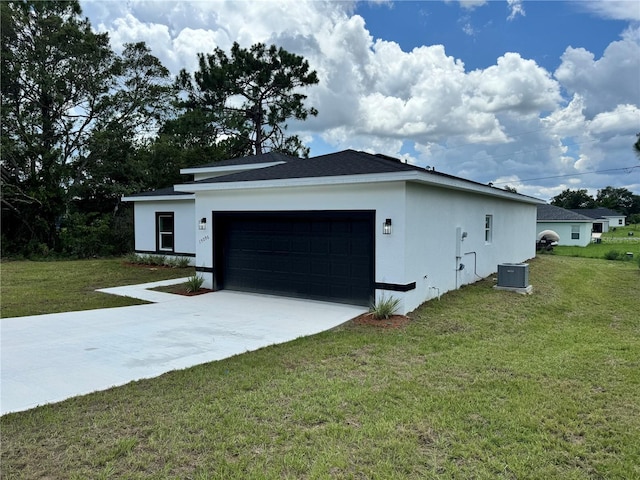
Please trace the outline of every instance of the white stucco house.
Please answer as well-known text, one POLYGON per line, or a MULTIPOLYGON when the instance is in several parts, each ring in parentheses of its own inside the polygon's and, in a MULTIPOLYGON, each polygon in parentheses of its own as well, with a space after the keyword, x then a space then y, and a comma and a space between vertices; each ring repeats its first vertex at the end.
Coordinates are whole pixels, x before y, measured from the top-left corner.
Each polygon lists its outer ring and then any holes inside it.
POLYGON ((601 208, 585 209, 572 209, 571 211, 588 217, 593 220, 593 233, 603 233, 608 232, 610 228, 618 227, 622 227, 626 225, 626 219, 625 215, 611 209, 600 207, 601 208))
POLYGON ((348 150, 307 159, 298 159, 275 152, 213 163, 180 171, 194 176, 194 180, 169 189, 127 196, 122 200, 134 202, 136 252, 191 256, 207 288, 236 290, 366 305, 383 295, 400 299, 400 313, 408 313, 425 301, 496 272, 498 264, 523 262, 535 256, 536 218, 540 200, 431 170, 410 165, 390 157, 348 150))
POLYGON ((574 246, 587 246, 591 241, 591 236, 593 223, 593 219, 566 209, 551 205, 546 204, 537 206, 537 235, 546 230, 556 231, 560 238, 557 245, 574 246))

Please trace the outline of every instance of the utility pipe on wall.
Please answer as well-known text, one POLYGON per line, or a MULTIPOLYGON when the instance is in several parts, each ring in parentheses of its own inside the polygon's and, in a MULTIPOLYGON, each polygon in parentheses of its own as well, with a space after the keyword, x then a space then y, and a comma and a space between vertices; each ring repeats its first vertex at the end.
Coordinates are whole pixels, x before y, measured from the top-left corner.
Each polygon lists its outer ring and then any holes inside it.
POLYGON ((477 278, 482 279, 482 277, 477 274, 477 252, 473 251, 469 251, 471 252, 466 252, 464 253, 465 257, 467 255, 473 254, 474 256, 474 273, 477 278))

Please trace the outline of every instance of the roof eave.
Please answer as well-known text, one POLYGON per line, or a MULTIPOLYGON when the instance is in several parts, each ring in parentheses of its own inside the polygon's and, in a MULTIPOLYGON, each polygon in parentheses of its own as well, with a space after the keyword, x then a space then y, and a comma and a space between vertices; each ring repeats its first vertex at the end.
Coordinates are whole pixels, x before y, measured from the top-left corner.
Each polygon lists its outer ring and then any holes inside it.
POLYGON ((537 219, 537 222, 554 223, 593 223, 593 219, 537 219))
POLYGON ((183 195, 159 195, 155 196, 151 195, 145 196, 144 195, 138 196, 125 196, 121 197, 121 201, 125 202, 146 201, 172 201, 195 200, 195 194, 185 194, 183 195))

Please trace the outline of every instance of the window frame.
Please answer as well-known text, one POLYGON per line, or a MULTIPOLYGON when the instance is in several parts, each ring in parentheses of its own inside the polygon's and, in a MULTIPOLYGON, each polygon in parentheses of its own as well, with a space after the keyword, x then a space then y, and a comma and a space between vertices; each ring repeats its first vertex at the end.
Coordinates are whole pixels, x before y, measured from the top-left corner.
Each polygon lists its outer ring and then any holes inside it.
POLYGON ((156 251, 160 253, 166 252, 170 253, 175 252, 175 212, 156 212, 156 220, 155 224, 156 230, 156 251), (161 231, 162 218, 171 218, 172 227, 171 230, 167 229, 161 231), (163 240, 165 236, 170 236, 171 240, 171 247, 163 247, 163 240))
POLYGON ((576 224, 572 224, 571 227, 571 240, 579 240, 580 238, 580 225, 576 224))
POLYGON ((486 214, 485 217, 485 244, 490 244, 492 243, 493 231, 493 215, 491 214, 486 214))

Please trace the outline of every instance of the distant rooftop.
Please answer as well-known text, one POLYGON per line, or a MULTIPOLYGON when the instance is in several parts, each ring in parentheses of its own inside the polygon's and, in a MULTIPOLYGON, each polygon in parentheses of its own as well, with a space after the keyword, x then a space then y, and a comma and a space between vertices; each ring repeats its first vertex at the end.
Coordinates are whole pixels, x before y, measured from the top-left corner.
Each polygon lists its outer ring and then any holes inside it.
POLYGON ((593 219, 570 210, 547 204, 537 206, 537 221, 564 221, 587 222, 592 222, 593 219))
POLYGON ((571 209, 571 211, 579 214, 584 215, 593 219, 598 219, 606 217, 619 217, 625 215, 621 213, 608 208, 600 207, 601 208, 587 209, 571 209))

